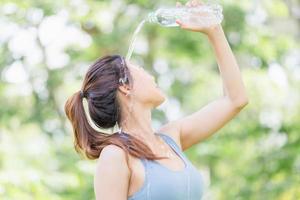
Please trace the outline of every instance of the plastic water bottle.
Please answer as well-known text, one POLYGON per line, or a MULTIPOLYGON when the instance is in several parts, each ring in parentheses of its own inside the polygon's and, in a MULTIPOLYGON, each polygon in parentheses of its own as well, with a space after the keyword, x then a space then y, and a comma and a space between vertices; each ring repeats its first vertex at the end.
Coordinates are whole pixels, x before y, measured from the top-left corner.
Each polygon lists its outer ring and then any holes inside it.
POLYGON ((180 26, 176 22, 177 19, 184 23, 186 23, 198 26, 207 27, 221 23, 223 19, 222 7, 218 4, 206 4, 193 7, 185 7, 187 6, 168 8, 160 8, 155 11, 148 14, 147 22, 157 23, 163 26, 167 27, 171 27, 180 26))

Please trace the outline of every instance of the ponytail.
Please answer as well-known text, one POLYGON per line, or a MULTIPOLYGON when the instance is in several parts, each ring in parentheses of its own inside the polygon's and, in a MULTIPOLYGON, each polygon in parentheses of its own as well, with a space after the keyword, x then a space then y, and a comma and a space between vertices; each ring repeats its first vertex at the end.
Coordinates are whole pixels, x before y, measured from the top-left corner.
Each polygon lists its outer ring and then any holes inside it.
POLYGON ((95 159, 99 158, 101 152, 104 147, 110 144, 116 145, 123 149, 126 153, 127 162, 129 154, 137 158, 142 158, 152 160, 166 158, 156 156, 146 144, 137 138, 124 132, 119 133, 111 131, 111 133, 105 132, 105 128, 113 128, 119 121, 120 114, 118 109, 119 107, 116 95, 117 85, 114 83, 119 80, 118 73, 109 73, 106 71, 115 71, 114 67, 117 56, 106 56, 99 60, 90 67, 85 78, 83 86, 85 92, 81 91, 76 92, 72 96, 68 98, 65 104, 64 109, 67 117, 71 123, 74 135, 74 147, 77 153, 78 153, 89 159, 95 159), (84 109, 83 98, 86 98, 88 107, 84 109), (88 93, 88 95, 82 95, 88 93))

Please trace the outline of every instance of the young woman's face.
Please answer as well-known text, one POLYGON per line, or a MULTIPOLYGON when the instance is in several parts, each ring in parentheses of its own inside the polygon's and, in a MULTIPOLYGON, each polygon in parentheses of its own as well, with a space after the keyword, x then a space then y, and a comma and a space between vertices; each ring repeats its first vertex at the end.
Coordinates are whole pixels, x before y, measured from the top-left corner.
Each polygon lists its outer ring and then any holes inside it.
POLYGON ((140 66, 127 61, 127 65, 130 71, 131 75, 133 79, 133 87, 131 92, 134 96, 136 100, 142 103, 147 104, 151 107, 156 107, 165 101, 165 97, 162 91, 158 86, 155 81, 155 80, 154 76, 153 76, 142 67, 140 66))

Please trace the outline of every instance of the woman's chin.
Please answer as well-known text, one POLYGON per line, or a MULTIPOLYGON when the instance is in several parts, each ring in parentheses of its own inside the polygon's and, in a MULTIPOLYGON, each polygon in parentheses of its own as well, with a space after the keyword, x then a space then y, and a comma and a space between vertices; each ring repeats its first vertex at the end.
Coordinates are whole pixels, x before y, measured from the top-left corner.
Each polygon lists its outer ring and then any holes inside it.
POLYGON ((161 89, 162 88, 156 87, 155 88, 153 95, 151 95, 153 99, 154 96, 153 103, 154 105, 152 106, 156 107, 163 103, 166 99, 166 97, 164 93, 161 89))
POLYGON ((161 105, 166 99, 166 97, 162 91, 161 90, 161 95, 159 96, 157 106, 161 105))

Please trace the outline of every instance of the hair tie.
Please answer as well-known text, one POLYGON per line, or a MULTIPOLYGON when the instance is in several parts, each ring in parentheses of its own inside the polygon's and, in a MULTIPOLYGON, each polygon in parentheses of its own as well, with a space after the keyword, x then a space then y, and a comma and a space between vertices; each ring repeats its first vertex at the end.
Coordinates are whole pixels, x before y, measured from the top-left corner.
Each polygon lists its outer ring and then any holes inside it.
POLYGON ((125 61, 122 55, 121 57, 121 61, 122 67, 125 67, 125 61))
POLYGON ((126 71, 126 67, 125 58, 124 60, 123 56, 120 56, 121 60, 121 67, 123 71, 124 75, 124 77, 119 78, 119 83, 123 84, 127 83, 125 82, 128 81, 128 79, 126 71))
POLYGON ((84 93, 81 89, 80 92, 80 97, 82 98, 86 97, 84 95, 84 93))

